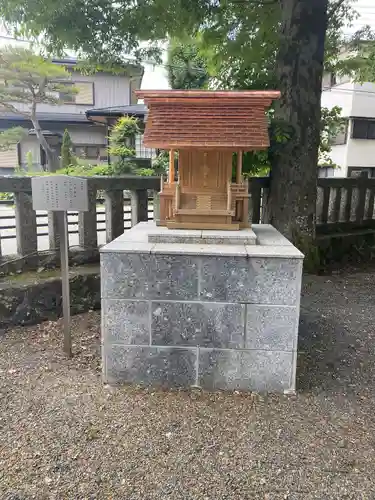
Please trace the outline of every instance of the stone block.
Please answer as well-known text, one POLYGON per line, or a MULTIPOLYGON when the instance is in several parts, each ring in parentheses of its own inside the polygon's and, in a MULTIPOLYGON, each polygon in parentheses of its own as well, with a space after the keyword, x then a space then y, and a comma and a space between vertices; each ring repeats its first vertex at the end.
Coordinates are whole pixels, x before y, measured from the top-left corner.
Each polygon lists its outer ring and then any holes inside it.
POLYGON ((187 243, 193 244, 197 244, 201 243, 201 238, 202 230, 191 230, 175 229, 171 230, 166 227, 158 227, 153 231, 149 233, 148 238, 149 243, 178 243, 183 244, 187 243))
POLYGON ((194 244, 156 243, 151 250, 152 254, 168 255, 205 256, 211 256, 215 255, 224 256, 241 256, 245 258, 247 257, 246 245, 222 245, 194 244))
POLYGON ((252 227, 256 235, 258 245, 283 246, 293 246, 293 244, 279 232, 270 224, 253 224, 252 227))
POLYGON ((130 197, 131 201, 131 222, 132 226, 133 226, 142 221, 148 221, 148 193, 147 189, 139 189, 141 190, 131 191, 130 197))
POLYGON ((237 350, 215 350, 199 348, 199 385, 206 389, 211 390, 223 389, 226 390, 238 390, 268 392, 280 392, 291 389, 293 385, 292 380, 293 376, 292 373, 292 353, 288 352, 268 351, 237 350))
POLYGON ((252 229, 242 229, 238 231, 211 230, 202 230, 202 242, 206 244, 221 245, 229 245, 227 244, 236 245, 254 245, 257 243, 256 239, 256 235, 252 229))
POLYGON ((25 256, 37 252, 37 222, 36 213, 33 209, 32 196, 30 193, 22 192, 14 192, 15 210, 16 235, 17 251, 18 255, 25 256))
POLYGON ((229 302, 256 303, 265 304, 295 305, 299 299, 299 285, 302 263, 301 259, 268 259, 256 258, 246 259, 239 257, 204 257, 202 261, 200 273, 200 296, 202 300, 229 302))
POLYGON ((146 301, 135 301, 119 299, 102 299, 102 323, 103 335, 102 337, 104 342, 115 343, 128 345, 135 344, 140 345, 144 344, 148 345, 150 342, 150 302, 146 301))
POLYGON ((85 249, 90 248, 97 248, 97 215, 96 194, 97 192, 95 187, 90 186, 88 192, 88 196, 89 210, 84 212, 78 212, 78 221, 79 243, 80 246, 85 249))
POLYGON ((100 253, 110 253, 115 254, 113 253, 140 254, 150 254, 152 249, 156 245, 146 242, 135 241, 127 240, 121 240, 117 239, 112 241, 106 245, 100 251, 100 253))
POLYGON ((149 233, 148 240, 149 242, 171 244, 173 243, 182 245, 185 244, 194 244, 203 245, 207 244, 214 245, 256 245, 256 234, 250 229, 243 229, 239 231, 209 230, 192 230, 174 229, 172 230, 165 227, 159 227, 149 233))
POLYGON ((163 300, 196 300, 198 295, 198 284, 197 261, 194 257, 174 255, 153 255, 138 253, 131 254, 123 253, 101 253, 101 260, 102 297, 106 298, 163 300))
POLYGON ((189 387, 195 384, 196 378, 196 349, 169 348, 142 346, 133 346, 107 345, 104 354, 104 381, 110 383, 133 383, 143 385, 147 385, 167 387, 189 387))
POLYGON ((141 223, 101 249, 103 368, 104 381, 111 383, 123 382, 170 387, 187 387, 199 385, 208 390, 215 389, 286 392, 295 390, 296 356, 300 291, 303 255, 272 228, 254 228, 263 244, 223 244, 225 232, 172 230, 157 227, 154 223, 141 223), (179 241, 159 244, 158 234, 177 236, 179 241), (155 234, 155 241, 149 242, 149 234, 155 234), (198 237, 202 238, 200 244, 192 243, 198 237), (189 243, 180 242, 185 238, 189 243))
POLYGON ((296 348, 298 332, 298 325, 299 311, 297 307, 279 306, 251 305, 247 304, 246 335, 245 348, 282 351, 290 351, 296 348))
POLYGON ((244 320, 245 306, 241 304, 234 304, 191 302, 152 302, 152 320, 151 324, 152 344, 159 345, 175 345, 215 347, 228 348, 240 348, 244 346, 244 320))
POLYGON ((156 234, 149 234, 148 240, 150 243, 165 244, 165 245, 176 244, 182 245, 187 244, 202 244, 202 239, 200 236, 188 235, 182 236, 184 235, 175 235, 172 233, 168 236, 161 234, 162 235, 156 234))
POLYGON ((272 259, 276 258, 287 259, 295 259, 299 260, 304 258, 303 254, 294 246, 282 245, 277 246, 263 245, 246 245, 247 256, 250 258, 261 258, 272 259))

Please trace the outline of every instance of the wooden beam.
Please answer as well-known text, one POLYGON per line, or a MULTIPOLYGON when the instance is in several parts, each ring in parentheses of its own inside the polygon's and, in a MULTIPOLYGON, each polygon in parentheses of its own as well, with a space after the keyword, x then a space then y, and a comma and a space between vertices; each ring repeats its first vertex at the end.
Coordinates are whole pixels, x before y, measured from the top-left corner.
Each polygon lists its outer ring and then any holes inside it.
POLYGON ((241 150, 239 150, 237 156, 237 162, 236 179, 236 183, 239 184, 241 183, 242 171, 242 166, 243 154, 241 150))
POLYGON ((229 211, 231 210, 232 200, 231 183, 232 182, 228 181, 227 190, 227 211, 229 211))
POLYGON ((219 230, 228 230, 232 231, 235 230, 239 230, 240 226, 239 223, 221 223, 199 222, 185 222, 167 221, 166 224, 167 227, 173 229, 206 229, 210 230, 214 229, 219 230))
POLYGON ((169 172, 168 181, 170 184, 174 182, 175 173, 174 170, 174 154, 175 152, 172 148, 169 152, 169 172))

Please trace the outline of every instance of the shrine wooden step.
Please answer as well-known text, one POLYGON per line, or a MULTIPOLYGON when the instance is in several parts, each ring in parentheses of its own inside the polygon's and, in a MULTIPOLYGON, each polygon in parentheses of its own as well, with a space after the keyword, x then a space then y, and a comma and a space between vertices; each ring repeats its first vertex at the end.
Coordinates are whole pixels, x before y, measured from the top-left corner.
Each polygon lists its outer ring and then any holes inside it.
POLYGON ((235 231, 240 229, 239 223, 233 223, 229 224, 221 223, 197 222, 196 223, 192 222, 175 222, 171 221, 166 223, 166 227, 170 229, 188 229, 217 230, 226 230, 235 231))
POLYGON ((200 216, 204 215, 211 216, 234 216, 236 211, 232 210, 223 210, 201 209, 177 209, 173 212, 177 215, 195 215, 200 216))

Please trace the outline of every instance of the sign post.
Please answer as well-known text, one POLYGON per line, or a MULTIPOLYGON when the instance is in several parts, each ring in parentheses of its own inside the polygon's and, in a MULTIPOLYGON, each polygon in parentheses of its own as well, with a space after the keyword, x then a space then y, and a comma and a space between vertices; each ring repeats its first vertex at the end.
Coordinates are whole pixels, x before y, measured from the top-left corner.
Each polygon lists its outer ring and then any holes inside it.
POLYGON ((31 181, 32 185, 33 210, 44 210, 56 212, 57 221, 60 243, 62 294, 64 337, 64 351, 68 357, 72 357, 72 348, 70 326, 70 299, 69 276, 69 243, 67 210, 88 211, 89 207, 88 200, 88 184, 86 179, 64 175, 33 177, 31 181))

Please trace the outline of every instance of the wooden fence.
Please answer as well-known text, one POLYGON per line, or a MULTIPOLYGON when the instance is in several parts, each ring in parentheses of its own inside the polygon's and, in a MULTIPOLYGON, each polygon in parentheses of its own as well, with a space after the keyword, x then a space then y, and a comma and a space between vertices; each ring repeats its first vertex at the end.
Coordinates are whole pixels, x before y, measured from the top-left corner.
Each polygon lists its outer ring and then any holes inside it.
MULTIPOLYGON (((375 179, 364 176, 355 178, 319 178, 317 181, 317 203, 316 212, 317 234, 328 234, 369 229, 375 229, 375 208, 374 204, 375 192, 375 179)), ((262 210, 269 186, 269 178, 254 178, 251 182, 250 190, 251 194, 253 207, 252 216, 253 223, 262 223, 262 210)))
POLYGON ((325 234, 341 232, 346 232, 367 229, 375 229, 375 213, 374 209, 375 179, 364 177, 356 178, 324 178, 318 179, 317 205, 317 229, 318 233, 325 234))
MULTIPOLYGON (((121 234, 124 230, 141 221, 146 221, 152 218, 152 193, 159 190, 160 178, 127 176, 129 177, 97 177, 88 179, 89 187, 90 211, 80 213, 69 212, 70 226, 75 225, 78 229, 70 229, 70 234, 78 233, 79 247, 76 253, 88 256, 97 255, 98 241, 98 231, 105 231, 105 241, 109 242, 121 234), (104 206, 98 207, 97 202, 98 191, 102 194, 104 206), (124 201, 124 191, 130 192, 130 199, 124 201), (98 225, 105 222, 105 227, 98 229, 98 225)), ((13 193, 13 201, 9 202, 9 213, 0 212, 0 259, 1 257, 1 240, 15 239, 15 256, 4 256, 0 268, 0 274, 15 271, 10 262, 21 262, 17 267, 18 271, 26 267, 32 268, 40 265, 40 254, 50 259, 51 255, 58 258, 56 250, 60 247, 54 214, 38 214, 32 209, 31 182, 30 177, 16 177, 6 176, 0 178, 0 192, 13 193), (38 237, 48 235, 49 252, 38 252, 38 237)), ((375 229, 374 197, 375 191, 375 179, 360 178, 318 178, 317 205, 317 231, 322 234, 351 231, 361 229, 375 229)), ((263 205, 269 186, 269 178, 253 178, 250 183, 250 187, 252 211, 250 217, 253 223, 261 223, 263 205)))

